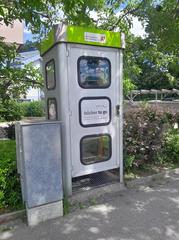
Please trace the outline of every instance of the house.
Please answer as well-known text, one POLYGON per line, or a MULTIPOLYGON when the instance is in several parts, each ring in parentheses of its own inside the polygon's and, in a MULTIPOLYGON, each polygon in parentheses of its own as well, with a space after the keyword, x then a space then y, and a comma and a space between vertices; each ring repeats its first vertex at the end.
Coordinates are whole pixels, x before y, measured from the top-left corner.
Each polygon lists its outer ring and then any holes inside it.
MULTIPOLYGON (((36 50, 32 50, 24 52, 20 52, 18 57, 16 59, 18 63, 17 65, 16 63, 16 67, 18 67, 23 68, 25 64, 26 65, 30 63, 35 67, 33 68, 37 68, 41 69, 41 60, 40 53, 39 51, 35 49, 36 50)), ((36 89, 31 87, 27 92, 25 98, 22 99, 25 101, 30 101, 41 100, 39 99, 43 98, 43 93, 40 89, 36 89)))
POLYGON ((1 20, 0 25, 0 37, 3 37, 5 42, 10 43, 16 43, 19 47, 19 45, 23 44, 23 38, 24 26, 23 22, 17 20, 12 23, 14 24, 9 24, 7 27, 1 20))
MULTIPOLYGON (((7 26, 1 21, 0 24, 0 37, 3 37, 5 42, 10 44, 14 43, 17 45, 17 49, 20 49, 24 41, 23 37, 24 35, 24 23, 17 20, 11 24, 7 26)), ((14 67, 18 67, 23 68, 24 66, 25 65, 30 63, 36 68, 41 68, 41 60, 39 51, 35 49, 36 50, 32 49, 31 51, 23 52, 19 53, 19 55, 16 60, 20 63, 14 65, 14 67)), ((31 88, 27 91, 26 96, 23 100, 30 101, 36 100, 40 100, 43 95, 40 89, 37 89, 31 88)))

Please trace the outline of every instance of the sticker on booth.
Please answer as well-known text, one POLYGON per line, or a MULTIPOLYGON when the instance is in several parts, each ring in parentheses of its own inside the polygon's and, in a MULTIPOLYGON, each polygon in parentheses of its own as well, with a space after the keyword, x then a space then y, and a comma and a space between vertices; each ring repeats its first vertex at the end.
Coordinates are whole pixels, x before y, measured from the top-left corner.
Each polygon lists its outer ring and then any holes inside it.
POLYGON ((106 36, 105 34, 93 33, 89 32, 85 32, 84 35, 85 41, 90 42, 107 43, 106 42, 106 36))
POLYGON ((98 97, 94 98, 90 97, 92 98, 84 98, 80 100, 79 108, 80 116, 80 123, 83 127, 98 126, 108 125, 110 123, 111 119, 111 103, 109 98, 105 97, 98 97))

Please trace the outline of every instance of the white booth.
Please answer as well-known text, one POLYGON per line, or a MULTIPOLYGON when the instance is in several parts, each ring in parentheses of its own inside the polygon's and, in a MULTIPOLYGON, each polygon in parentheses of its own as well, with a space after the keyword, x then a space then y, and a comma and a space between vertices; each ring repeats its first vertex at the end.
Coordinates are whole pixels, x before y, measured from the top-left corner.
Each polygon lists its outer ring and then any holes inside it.
POLYGON ((124 37, 121 33, 81 27, 71 26, 60 24, 55 26, 49 34, 48 38, 42 42, 41 49, 41 54, 43 58, 43 70, 45 78, 45 93, 47 116, 47 120, 58 120, 62 122, 61 127, 62 158, 63 178, 64 190, 67 196, 72 195, 72 178, 111 169, 119 168, 120 181, 123 182, 123 144, 122 127, 123 123, 122 112, 123 91, 122 90, 122 73, 123 59, 124 37))

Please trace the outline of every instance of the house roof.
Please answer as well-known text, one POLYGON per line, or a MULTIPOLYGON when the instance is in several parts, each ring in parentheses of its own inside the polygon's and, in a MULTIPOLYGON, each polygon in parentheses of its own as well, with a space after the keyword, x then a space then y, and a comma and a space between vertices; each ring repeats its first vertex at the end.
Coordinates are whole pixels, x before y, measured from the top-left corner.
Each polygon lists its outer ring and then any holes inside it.
POLYGON ((16 58, 17 62, 19 62, 21 63, 17 65, 25 65, 30 63, 34 63, 38 61, 41 61, 40 52, 38 50, 34 50, 32 51, 22 52, 18 54, 20 55, 16 58))

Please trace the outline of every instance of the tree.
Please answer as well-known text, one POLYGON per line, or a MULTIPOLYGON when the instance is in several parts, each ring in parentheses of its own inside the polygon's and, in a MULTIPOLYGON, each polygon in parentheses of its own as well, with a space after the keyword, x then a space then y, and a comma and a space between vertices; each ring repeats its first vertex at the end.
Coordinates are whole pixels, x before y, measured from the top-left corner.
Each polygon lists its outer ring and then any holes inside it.
POLYGON ((131 77, 135 85, 140 89, 153 89, 151 88, 160 89, 165 88, 169 89, 174 88, 178 88, 179 71, 177 66, 178 60, 178 56, 172 53, 168 53, 164 51, 161 51, 156 43, 150 41, 148 37, 144 39, 137 37, 133 37, 130 45, 127 50, 128 52, 124 62, 131 67, 128 68, 127 75, 131 77))
POLYGON ((176 53, 176 55, 179 51, 179 1, 177 0, 166 0, 152 1, 150 0, 144 7, 144 8, 139 10, 138 12, 138 16, 145 24, 145 29, 151 41, 156 43, 160 49, 161 50, 169 52, 176 53))
POLYGON ((39 34, 39 32, 47 29, 55 23, 60 20, 68 21, 68 23, 80 24, 86 24, 88 25, 93 24, 93 21, 89 14, 90 11, 96 11, 100 9, 104 4, 105 0, 100 0, 96 1, 90 0, 82 0, 78 1, 74 0, 26 0, 21 1, 13 0, 1 0, 0 5, 0 14, 1 18, 5 23, 7 25, 11 24, 15 20, 17 19, 21 21, 25 21, 26 25, 30 27, 33 32, 39 34))
POLYGON ((27 90, 30 86, 36 87, 40 87, 43 85, 42 82, 42 78, 41 74, 39 70, 34 68, 31 64, 27 65, 22 69, 16 67, 17 63, 16 56, 17 58, 18 53, 17 53, 15 44, 9 45, 8 45, 2 41, 0 47, 0 101, 3 102, 7 101, 14 98, 17 99, 23 94, 25 94, 27 90))
POLYGON ((7 5, 7 0, 1 0, 0 7, 0 14, 6 24, 12 23, 14 19, 24 20, 34 33, 47 32, 51 25, 61 19, 71 24, 94 26, 109 30, 119 30, 125 32, 126 36, 127 46, 124 57, 124 77, 128 83, 136 84, 139 88, 164 87, 173 87, 178 86, 178 47, 179 35, 178 12, 178 0, 161 0, 157 1, 151 0, 101 0, 97 1, 89 0, 48 0, 28 0, 18 1, 10 0, 7 5), (130 29, 132 25, 132 17, 137 16, 144 23, 147 34, 146 39, 136 38, 130 34, 130 29), (97 18, 95 19, 89 14, 93 11, 96 12, 97 18))

